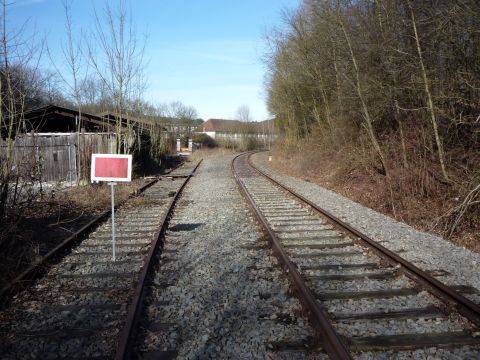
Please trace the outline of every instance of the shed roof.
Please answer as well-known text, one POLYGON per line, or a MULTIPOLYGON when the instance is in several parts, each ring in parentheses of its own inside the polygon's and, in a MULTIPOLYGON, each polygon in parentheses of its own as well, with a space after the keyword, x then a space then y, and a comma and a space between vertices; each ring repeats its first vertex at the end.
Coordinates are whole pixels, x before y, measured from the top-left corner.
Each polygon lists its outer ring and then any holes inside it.
MULTIPOLYGON (((26 129, 22 129, 29 132, 33 130, 39 132, 73 132, 77 130, 77 119, 79 115, 79 111, 68 108, 55 105, 48 105, 34 109, 25 113, 24 116, 26 129)), ((99 116, 83 112, 81 113, 82 123, 82 128, 88 131, 110 131, 114 129, 114 125, 109 120, 99 116)))
MULTIPOLYGON (((26 129, 21 129, 28 132, 32 131, 41 132, 72 132, 77 131, 77 120, 80 111, 51 104, 26 112, 24 115, 26 125, 26 129)), ((115 129, 117 118, 114 114, 107 112, 95 115, 89 113, 81 112, 82 124, 82 128, 88 131, 96 132, 101 131, 116 131, 115 129)), ((126 128, 128 123, 135 128, 143 128, 144 125, 150 125, 155 123, 152 121, 123 116, 120 123, 123 128, 126 128)), ((166 127, 161 127, 166 131, 166 127)))

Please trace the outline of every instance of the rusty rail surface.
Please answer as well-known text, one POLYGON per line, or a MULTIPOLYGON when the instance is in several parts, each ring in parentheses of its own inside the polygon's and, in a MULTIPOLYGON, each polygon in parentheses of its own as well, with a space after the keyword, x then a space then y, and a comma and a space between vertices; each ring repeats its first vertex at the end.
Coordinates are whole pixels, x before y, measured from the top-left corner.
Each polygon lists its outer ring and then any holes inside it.
POLYGON ((159 229, 156 233, 149 250, 148 254, 146 255, 145 262, 139 277, 137 286, 134 293, 131 304, 129 307, 125 324, 121 333, 115 356, 115 360, 125 360, 131 358, 132 353, 135 342, 135 334, 137 329, 141 314, 142 305, 145 293, 145 285, 152 268, 154 256, 158 248, 160 241, 168 226, 169 220, 173 212, 175 205, 183 190, 200 165, 203 160, 200 160, 190 174, 186 176, 184 181, 170 201, 166 210, 161 220, 161 224, 159 229))
POLYGON ((256 205, 236 171, 235 166, 235 161, 241 156, 247 156, 244 154, 240 154, 233 159, 231 165, 232 172, 242 193, 253 210, 256 217, 262 226, 270 241, 274 252, 281 263, 283 269, 287 274, 292 282, 298 294, 301 301, 309 313, 324 348, 332 359, 353 359, 342 340, 333 327, 329 318, 325 310, 317 300, 314 295, 306 285, 298 271, 289 258, 277 237, 270 228, 266 220, 256 205))
MULTIPOLYGON (((64 251, 66 251, 76 244, 80 240, 87 236, 91 232, 111 214, 111 210, 106 210, 90 221, 51 250, 45 255, 36 261, 16 277, 7 285, 0 290, 0 309, 4 308, 9 303, 10 297, 14 294, 25 284, 40 276, 49 264, 64 251)), ((140 187, 126 199, 121 202, 118 207, 122 206, 128 199, 137 196, 156 183, 162 177, 160 176, 140 187)), ((164 174, 169 174, 174 170, 183 164, 183 162, 181 162, 169 170, 164 174)))
POLYGON ((393 265, 400 265, 408 276, 414 280, 425 285, 435 294, 456 307, 459 312, 477 325, 480 325, 480 306, 476 304, 458 292, 421 269, 399 255, 388 249, 358 230, 338 218, 329 212, 323 209, 288 187, 280 183, 264 172, 253 165, 250 159, 252 152, 248 156, 248 163, 252 168, 271 182, 296 198, 307 204, 313 209, 333 222, 336 226, 350 234, 355 238, 375 251, 381 257, 393 265))

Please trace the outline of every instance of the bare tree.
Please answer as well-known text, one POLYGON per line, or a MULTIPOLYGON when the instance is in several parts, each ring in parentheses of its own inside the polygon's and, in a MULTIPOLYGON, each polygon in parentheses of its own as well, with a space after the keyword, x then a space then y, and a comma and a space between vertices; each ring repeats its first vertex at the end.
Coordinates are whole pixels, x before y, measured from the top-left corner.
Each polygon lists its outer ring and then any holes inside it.
POLYGON ((128 106, 130 100, 137 98, 145 89, 146 85, 142 74, 144 66, 144 52, 146 41, 138 38, 132 19, 127 10, 125 0, 120 0, 117 8, 113 9, 109 3, 105 3, 103 13, 99 14, 95 9, 95 26, 92 36, 93 42, 89 42, 89 59, 98 76, 105 85, 112 100, 116 122, 117 143, 116 152, 129 152, 131 147, 132 131, 128 115, 129 111, 128 106), (125 116, 127 131, 125 134, 122 123, 125 116))
POLYGON ((105 102, 108 102, 109 93, 108 92, 105 83, 93 74, 89 74, 86 78, 82 80, 80 90, 81 102, 84 106, 89 108, 90 110, 86 109, 86 111, 96 112, 100 112, 105 110, 106 106, 105 102))
POLYGON ((33 37, 25 41, 23 31, 15 32, 7 28, 7 13, 9 2, 2 0, 0 4, 0 130, 1 137, 0 158, 0 222, 4 221, 7 211, 7 205, 13 208, 19 196, 20 176, 19 167, 20 163, 15 157, 15 137, 26 127, 24 114, 28 104, 32 102, 32 96, 38 91, 39 79, 37 75, 38 65, 42 51, 42 44, 38 45, 33 37))
POLYGON ((253 118, 252 118, 250 109, 248 105, 243 104, 238 107, 235 114, 235 117, 239 120, 246 123, 253 121, 253 118))
POLYGON ((171 117, 178 120, 195 120, 198 116, 197 110, 194 107, 186 105, 179 101, 175 101, 170 103, 167 107, 167 112, 169 115, 171 117))
POLYGON ((408 6, 410 13, 411 22, 414 34, 415 43, 418 56, 418 61, 423 81, 428 111, 437 147, 438 156, 441 168, 442 174, 445 180, 450 181, 446 170, 444 153, 442 140, 441 140, 438 128, 438 123, 435 111, 431 89, 430 82, 428 78, 423 57, 423 53, 417 28, 417 24, 414 13, 411 0, 408 0, 408 6))
POLYGON ((83 163, 80 148, 81 139, 80 134, 83 126, 82 121, 82 112, 83 108, 82 95, 82 90, 84 83, 87 78, 87 63, 84 58, 82 49, 80 48, 81 41, 74 38, 73 29, 73 25, 71 13, 71 0, 64 0, 63 5, 65 17, 65 23, 66 43, 62 45, 62 51, 64 59, 66 63, 67 71, 63 72, 55 65, 55 61, 52 61, 66 88, 67 96, 72 99, 78 111, 78 116, 76 120, 77 143, 76 162, 77 175, 76 173, 77 184, 84 178, 88 176, 86 170, 88 165, 83 163))
POLYGON ((360 101, 364 120, 364 126, 367 132, 369 138, 381 162, 383 174, 388 176, 388 174, 385 157, 379 143, 373 127, 373 120, 366 102, 362 82, 360 77, 361 73, 355 53, 352 44, 349 33, 348 33, 343 20, 337 11, 337 18, 347 44, 354 70, 355 77, 355 81, 354 81, 356 92, 360 101))
POLYGON ((243 104, 238 107, 235 115, 236 119, 240 121, 240 123, 237 130, 240 135, 240 140, 237 149, 243 151, 247 150, 251 150, 257 146, 256 138, 254 138, 254 134, 256 130, 252 123, 253 119, 251 115, 250 109, 248 105, 243 104))

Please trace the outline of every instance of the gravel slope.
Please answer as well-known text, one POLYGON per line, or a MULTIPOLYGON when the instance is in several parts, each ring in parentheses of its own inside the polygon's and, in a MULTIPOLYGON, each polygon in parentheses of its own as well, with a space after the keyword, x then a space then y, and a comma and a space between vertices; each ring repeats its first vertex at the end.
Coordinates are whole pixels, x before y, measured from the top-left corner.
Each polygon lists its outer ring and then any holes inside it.
MULTIPOLYGON (((358 228, 364 233, 393 251, 403 250, 402 256, 424 270, 437 270, 442 269, 448 271, 450 275, 438 276, 440 280, 448 284, 471 285, 480 291, 480 277, 478 272, 480 261, 480 255, 462 247, 457 246, 441 238, 418 230, 350 200, 342 196, 317 185, 303 180, 282 174, 272 169, 267 158, 267 152, 252 155, 252 162, 274 178, 351 225, 358 228)), ((480 296, 476 294, 465 295, 477 303, 480 303, 480 296)))

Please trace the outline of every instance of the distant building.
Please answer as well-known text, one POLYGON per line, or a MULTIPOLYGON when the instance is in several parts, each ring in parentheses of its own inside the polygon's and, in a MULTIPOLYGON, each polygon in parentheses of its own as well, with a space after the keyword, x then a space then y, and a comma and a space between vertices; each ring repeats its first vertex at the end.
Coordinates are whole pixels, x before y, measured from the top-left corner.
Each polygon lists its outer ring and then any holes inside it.
POLYGON ((212 119, 210 119, 203 123, 203 131, 201 131, 214 139, 218 136, 224 136, 228 134, 240 133, 240 131, 242 124, 240 121, 236 120, 212 119))
POLYGON ((274 137, 275 133, 273 124, 273 120, 267 120, 260 122, 243 122, 236 120, 214 119, 210 119, 202 124, 202 132, 214 139, 219 140, 226 139, 233 140, 237 140, 245 136, 253 137, 259 140, 263 140, 269 138, 274 137))

